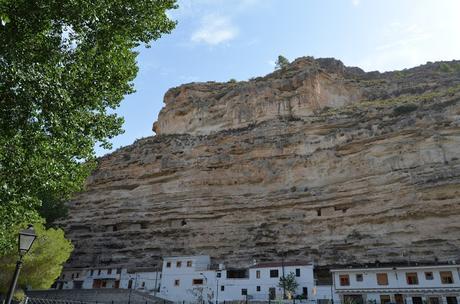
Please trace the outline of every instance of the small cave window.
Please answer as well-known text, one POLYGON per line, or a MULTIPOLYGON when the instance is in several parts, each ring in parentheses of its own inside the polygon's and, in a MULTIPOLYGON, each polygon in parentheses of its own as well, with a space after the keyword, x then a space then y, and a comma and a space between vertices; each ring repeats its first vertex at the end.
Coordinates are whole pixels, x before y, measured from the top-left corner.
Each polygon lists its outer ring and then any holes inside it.
POLYGON ((181 224, 181 226, 185 226, 187 223, 185 219, 182 219, 181 224))
POLYGON ((321 209, 317 209, 317 216, 321 216, 321 209))

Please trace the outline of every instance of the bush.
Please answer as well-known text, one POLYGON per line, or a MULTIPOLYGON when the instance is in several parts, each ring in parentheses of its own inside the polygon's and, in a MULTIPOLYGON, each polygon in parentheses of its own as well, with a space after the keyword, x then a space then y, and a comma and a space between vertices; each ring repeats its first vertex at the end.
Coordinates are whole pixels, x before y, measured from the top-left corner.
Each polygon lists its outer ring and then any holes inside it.
POLYGON ((453 72, 453 70, 451 66, 449 64, 445 63, 441 63, 440 67, 440 71, 445 73, 449 73, 453 72))
POLYGON ((393 114, 397 116, 409 113, 416 110, 418 107, 417 105, 413 104, 408 104, 404 105, 401 105, 393 109, 393 114))

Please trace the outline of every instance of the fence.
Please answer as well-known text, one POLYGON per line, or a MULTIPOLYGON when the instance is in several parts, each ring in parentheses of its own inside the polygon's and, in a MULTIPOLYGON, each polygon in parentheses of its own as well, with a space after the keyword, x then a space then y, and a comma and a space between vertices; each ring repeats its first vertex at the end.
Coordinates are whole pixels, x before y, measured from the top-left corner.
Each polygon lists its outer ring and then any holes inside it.
MULTIPOLYGON (((63 299, 44 298, 30 297, 26 297, 26 299, 18 304, 150 304, 153 303, 148 301, 132 300, 127 300, 95 301, 83 301, 63 299)), ((166 301, 158 301, 157 304, 166 304, 171 303, 166 301)))

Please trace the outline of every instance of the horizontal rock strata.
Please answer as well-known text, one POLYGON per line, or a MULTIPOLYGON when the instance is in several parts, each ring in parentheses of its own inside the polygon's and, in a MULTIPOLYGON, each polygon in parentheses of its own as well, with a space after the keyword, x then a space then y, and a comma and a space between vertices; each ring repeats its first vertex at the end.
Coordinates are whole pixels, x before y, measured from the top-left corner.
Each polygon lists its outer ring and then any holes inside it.
POLYGON ((165 96, 165 106, 154 126, 157 135, 140 140, 100 159, 98 168, 89 179, 85 190, 69 202, 69 217, 62 224, 76 247, 68 265, 81 267, 109 264, 123 264, 133 266, 157 265, 163 255, 208 254, 230 266, 245 266, 254 259, 261 261, 277 259, 282 256, 292 259, 309 259, 320 265, 356 263, 449 260, 460 258, 460 62, 432 63, 408 70, 384 73, 366 73, 358 68, 345 67, 339 60, 300 58, 287 67, 264 77, 244 82, 186 84, 168 91, 165 96))

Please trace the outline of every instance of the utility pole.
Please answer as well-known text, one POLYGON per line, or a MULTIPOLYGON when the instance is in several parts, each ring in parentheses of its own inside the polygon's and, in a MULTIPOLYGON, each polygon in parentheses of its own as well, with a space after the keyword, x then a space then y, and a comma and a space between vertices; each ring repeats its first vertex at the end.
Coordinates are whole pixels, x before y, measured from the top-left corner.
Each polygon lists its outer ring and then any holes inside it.
POLYGON ((285 270, 284 263, 285 253, 282 253, 282 270, 283 286, 283 299, 286 299, 286 291, 285 284, 286 286, 285 275, 285 270))
POLYGON ((154 296, 156 296, 157 290, 157 283, 158 273, 158 269, 156 272, 155 279, 154 292, 154 296))
POLYGON ((216 304, 218 304, 218 300, 219 286, 219 280, 220 279, 216 278, 216 304))

